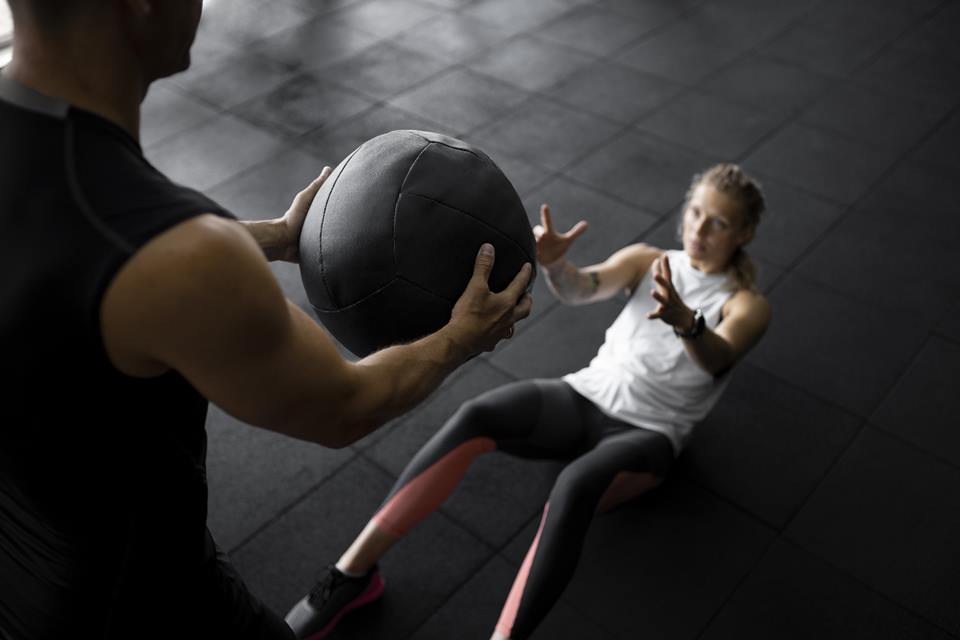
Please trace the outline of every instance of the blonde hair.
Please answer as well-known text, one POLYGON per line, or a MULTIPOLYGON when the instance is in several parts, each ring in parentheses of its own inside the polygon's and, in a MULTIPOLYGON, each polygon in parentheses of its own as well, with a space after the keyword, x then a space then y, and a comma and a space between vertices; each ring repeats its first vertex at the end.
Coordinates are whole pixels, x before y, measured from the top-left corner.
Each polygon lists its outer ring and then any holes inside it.
MULTIPOLYGON (((760 183, 748 175, 737 165, 724 163, 715 165, 703 172, 694 176, 687 192, 683 210, 685 212, 696 188, 703 184, 707 184, 738 202, 740 206, 742 227, 754 233, 766 206, 765 198, 760 183)), ((747 252, 740 245, 731 258, 731 268, 734 281, 737 289, 756 290, 756 267, 747 252)), ((680 228, 682 228, 682 211, 680 228)))

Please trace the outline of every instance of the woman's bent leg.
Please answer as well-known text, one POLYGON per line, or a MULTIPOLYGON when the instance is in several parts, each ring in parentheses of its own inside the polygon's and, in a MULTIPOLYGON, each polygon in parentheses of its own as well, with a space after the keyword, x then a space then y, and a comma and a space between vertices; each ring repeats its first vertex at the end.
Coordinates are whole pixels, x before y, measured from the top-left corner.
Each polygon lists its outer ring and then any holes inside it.
POLYGON ((418 452, 406 467, 371 521, 337 564, 338 568, 353 573, 364 573, 403 535, 441 505, 459 484, 471 463, 481 454, 497 449, 525 457, 560 457, 573 455, 584 440, 572 390, 560 380, 533 380, 514 383, 492 390, 464 404, 418 452))
POLYGON ((651 431, 632 428, 604 439, 592 450, 578 458, 565 468, 558 477, 542 515, 538 531, 516 578, 496 628, 503 637, 520 640, 529 636, 558 599, 574 573, 588 528, 605 495, 612 501, 625 499, 632 488, 633 496, 656 484, 673 458, 672 446, 666 437, 651 431))

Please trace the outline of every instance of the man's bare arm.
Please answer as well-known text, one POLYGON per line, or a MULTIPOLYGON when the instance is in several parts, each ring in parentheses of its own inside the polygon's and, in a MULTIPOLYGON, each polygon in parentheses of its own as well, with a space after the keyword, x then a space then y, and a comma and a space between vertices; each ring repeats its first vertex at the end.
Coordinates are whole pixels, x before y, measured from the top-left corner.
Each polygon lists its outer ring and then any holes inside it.
MULTIPOLYGON (((155 375, 165 369, 176 369, 209 400, 244 422, 333 447, 343 447, 421 401, 457 366, 480 351, 492 349, 514 323, 529 314, 530 302, 522 293, 530 274, 520 274, 505 292, 490 294, 483 275, 475 273, 448 326, 413 344, 393 347, 352 365, 341 357, 324 331, 297 306, 286 300, 252 237, 233 222, 207 215, 182 223, 146 245, 122 268, 106 292, 101 309, 101 325, 108 354, 117 368, 131 375, 155 375)), ((478 257, 478 271, 490 272, 492 256, 483 265, 478 257)))
POLYGON ((300 232, 311 205, 319 190, 332 171, 327 165, 317 178, 297 194, 289 209, 279 218, 265 220, 239 221, 240 225, 252 236, 263 252, 268 261, 282 260, 296 263, 299 259, 299 250, 300 232))
POLYGON ((241 226, 250 234, 261 249, 268 261, 282 260, 289 245, 288 231, 280 218, 262 221, 238 221, 241 226))

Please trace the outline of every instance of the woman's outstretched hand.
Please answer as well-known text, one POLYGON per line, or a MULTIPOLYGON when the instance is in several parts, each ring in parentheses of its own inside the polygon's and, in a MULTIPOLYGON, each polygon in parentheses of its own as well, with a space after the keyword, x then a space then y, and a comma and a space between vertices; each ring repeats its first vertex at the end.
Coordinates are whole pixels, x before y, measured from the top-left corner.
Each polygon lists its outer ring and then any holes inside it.
POLYGON ((565 233, 559 233, 554 229, 550 214, 550 210, 548 204, 542 204, 540 210, 542 224, 534 226, 533 231, 536 241, 536 255, 538 263, 544 266, 548 266, 562 259, 573 242, 587 230, 588 225, 586 221, 581 220, 571 229, 565 233))
POLYGON ((685 305, 672 283, 672 274, 668 258, 664 255, 654 261, 652 265, 655 287, 651 292, 651 296, 659 303, 657 308, 647 314, 648 319, 660 319, 672 326, 683 331, 689 330, 693 323, 694 312, 685 305))

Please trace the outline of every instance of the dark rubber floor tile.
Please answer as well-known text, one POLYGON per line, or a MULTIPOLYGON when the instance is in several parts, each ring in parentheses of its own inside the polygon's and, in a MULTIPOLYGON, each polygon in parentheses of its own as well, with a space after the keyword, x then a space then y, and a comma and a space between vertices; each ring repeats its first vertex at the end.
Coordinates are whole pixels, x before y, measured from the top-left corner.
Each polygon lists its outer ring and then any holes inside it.
POLYGON ((747 361, 757 365, 769 372, 863 417, 870 415, 915 356, 927 334, 928 329, 904 324, 899 317, 859 303, 794 274, 789 274, 778 284, 769 298, 772 311, 772 321, 767 334, 747 357, 747 361), (829 322, 823 318, 823 309, 829 309, 829 322))
POLYGON ((811 638, 842 638, 852 640, 947 640, 949 636, 907 609, 899 607, 828 563, 783 540, 778 540, 702 636, 706 640, 745 640, 776 638, 784 640, 807 640, 811 638))
POLYGON ((803 392, 799 389, 746 363, 741 363, 731 372, 732 380, 729 387, 709 416, 695 428, 692 441, 681 460, 681 467, 701 484, 777 528, 782 528, 798 510, 854 436, 862 420, 803 392))
MULTIPOLYGON (((499 618, 517 570, 499 557, 495 557, 479 571, 419 629, 411 636, 411 640, 446 640, 450 638, 489 638, 499 618)), ((612 640, 614 637, 574 610, 565 602, 556 604, 531 637, 532 640, 579 640, 583 638, 602 640, 612 640)))
POLYGON ((956 429, 957 417, 954 404, 956 399, 956 380, 960 379, 960 345, 935 337, 931 337, 915 360, 871 418, 874 423, 931 453, 960 467, 960 430, 956 429))
POLYGON ((955 605, 960 593, 960 557, 956 553, 956 541, 960 533, 960 510, 956 498, 960 489, 960 470, 937 459, 898 438, 867 427, 838 463, 786 532, 791 540, 899 604, 919 614, 953 635, 960 632, 960 613, 955 605))
MULTIPOLYGON (((393 479, 361 458, 357 458, 231 556, 248 586, 281 616, 312 587, 319 571, 328 564, 335 562, 366 523, 382 499, 393 479)), ((474 537, 442 516, 436 514, 400 541, 380 563, 387 590, 381 600, 343 619, 337 629, 337 637, 350 638, 406 637, 427 620, 490 556, 491 551, 474 537)))
MULTIPOLYGON (((575 575, 561 600, 586 616, 599 621, 620 638, 653 637, 678 640, 696 637, 762 555, 774 537, 774 532, 736 509, 680 478, 679 473, 658 489, 612 512, 595 517, 587 536, 575 575)), ((505 557, 517 563, 521 561, 539 523, 535 520, 505 549, 505 557)))
POLYGON ((790 124, 765 141, 743 161, 746 168, 777 179, 788 184, 808 190, 843 204, 851 204, 861 197, 883 174, 896 161, 896 155, 888 151, 867 147, 857 142, 843 138, 822 130, 799 124, 790 124))
POLYGON ((750 107, 745 107, 700 91, 688 91, 671 100, 655 111, 640 119, 636 126, 644 132, 698 151, 733 160, 740 157, 777 128, 784 118, 750 107))

